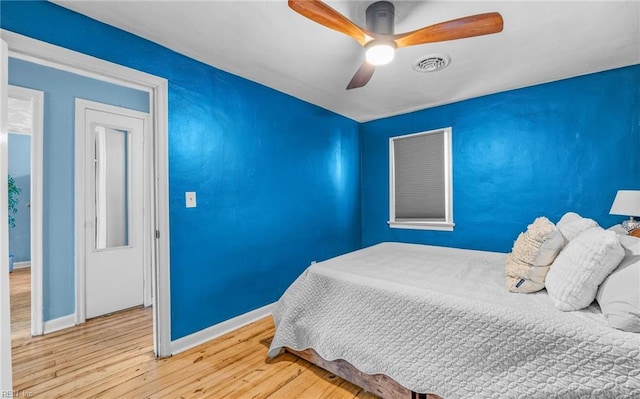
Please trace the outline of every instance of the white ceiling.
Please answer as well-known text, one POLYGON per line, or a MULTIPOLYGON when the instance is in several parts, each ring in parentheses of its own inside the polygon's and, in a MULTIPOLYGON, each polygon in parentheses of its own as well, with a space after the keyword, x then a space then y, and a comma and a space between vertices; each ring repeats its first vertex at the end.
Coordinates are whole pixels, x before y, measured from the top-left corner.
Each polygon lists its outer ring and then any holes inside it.
MULTIPOLYGON (((347 91, 345 87, 364 59, 364 49, 350 37, 317 24, 291 10, 285 1, 117 1, 76 0, 54 2, 62 6, 143 37, 212 66, 254 81, 361 122, 422 109, 507 90, 640 63, 640 1, 396 1, 396 34, 444 21, 479 13, 498 11, 504 18, 504 31, 498 34, 398 49, 393 63, 378 68, 366 87, 347 91), (451 57, 450 66, 438 72, 422 73, 413 70, 413 63, 424 55, 442 53, 451 57)), ((364 16, 366 7, 374 1, 327 1, 329 5, 361 26, 365 25, 364 16)))

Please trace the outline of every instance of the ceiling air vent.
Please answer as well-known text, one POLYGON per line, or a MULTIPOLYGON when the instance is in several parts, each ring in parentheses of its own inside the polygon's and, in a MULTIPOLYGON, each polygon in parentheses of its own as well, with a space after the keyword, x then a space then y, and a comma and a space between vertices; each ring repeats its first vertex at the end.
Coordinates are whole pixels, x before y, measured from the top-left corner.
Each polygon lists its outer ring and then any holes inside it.
POLYGON ((442 54, 435 54, 422 57, 416 61, 414 65, 414 69, 419 72, 435 72, 444 69, 448 65, 450 61, 450 57, 446 55, 442 54))

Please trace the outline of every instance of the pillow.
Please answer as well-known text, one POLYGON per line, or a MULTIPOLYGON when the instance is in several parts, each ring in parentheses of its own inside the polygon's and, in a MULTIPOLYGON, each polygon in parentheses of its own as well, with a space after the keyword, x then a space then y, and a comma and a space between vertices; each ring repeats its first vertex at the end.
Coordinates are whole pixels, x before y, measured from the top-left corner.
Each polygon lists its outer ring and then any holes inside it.
POLYGON ((569 242, 575 238, 581 233, 591 228, 598 227, 598 225, 593 219, 584 218, 577 214, 573 212, 568 212, 559 220, 556 226, 560 231, 565 238, 565 245, 569 242))
POLYGON ((563 311, 578 310, 588 306, 595 298, 598 287, 604 280, 620 263, 624 256, 624 251, 620 243, 618 235, 612 231, 607 231, 599 227, 595 227, 585 231, 569 242, 567 246, 562 250, 553 263, 547 276, 545 284, 549 295, 552 299, 556 308, 563 311))
POLYGON ((566 212, 556 224, 557 229, 561 229, 563 228, 568 224, 575 221, 580 220, 583 218, 578 214, 573 212, 566 212))
POLYGON ((540 267, 519 261, 509 254, 507 258, 507 271, 506 282, 508 290, 512 292, 523 293, 531 293, 539 291, 545 288, 545 278, 550 268, 549 266, 544 266, 540 267))
POLYGON ((605 280, 598 289, 596 297, 604 316, 611 327, 630 332, 640 332, 640 238, 624 235, 619 237, 621 244, 625 251, 625 256, 620 264, 605 280))
POLYGON ((628 235, 629 233, 621 224, 617 224, 617 225, 612 226, 607 229, 608 230, 614 231, 616 234, 621 235, 628 235))
POLYGON ((520 233, 507 259, 506 269, 507 279, 507 288, 512 292, 529 293, 538 291, 544 288, 544 281, 550 266, 564 245, 564 238, 554 224, 545 217, 539 217, 532 222, 524 233, 520 233))

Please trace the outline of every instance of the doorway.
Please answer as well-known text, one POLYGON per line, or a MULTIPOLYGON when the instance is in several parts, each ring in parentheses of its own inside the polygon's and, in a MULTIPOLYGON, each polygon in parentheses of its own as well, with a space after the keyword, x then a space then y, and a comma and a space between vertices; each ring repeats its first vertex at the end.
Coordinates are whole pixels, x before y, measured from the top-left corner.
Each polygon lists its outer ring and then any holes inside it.
MULTIPOLYGON (((83 219, 83 214, 76 211, 85 203, 85 196, 75 194, 83 191, 83 172, 89 163, 77 161, 75 144, 83 142, 81 134, 76 140, 74 129, 74 119, 77 98, 87 98, 105 103, 114 104, 148 113, 150 101, 148 92, 80 75, 74 72, 13 57, 9 60, 9 83, 38 89, 44 92, 45 102, 44 112, 43 178, 44 183, 43 222, 44 227, 43 242, 43 333, 49 333, 84 322, 83 317, 76 317, 85 307, 77 307, 76 296, 77 287, 82 280, 77 274, 83 264, 84 255, 82 241, 84 226, 75 224, 83 219)), ((87 149, 83 148, 78 153, 84 154, 87 149)), ((10 162, 14 159, 10 148, 10 162)), ((135 158, 143 162, 143 156, 135 158)))
POLYGON ((43 117, 44 95, 42 91, 16 86, 8 86, 8 119, 7 123, 9 136, 9 172, 20 191, 16 212, 20 217, 13 226, 10 222, 9 251, 15 256, 16 268, 20 265, 30 267, 30 328, 32 336, 43 334, 42 301, 42 192, 43 184, 42 171, 43 117), (18 226, 22 234, 11 235, 18 226))
MULTIPOLYGON (((161 78, 56 46, 7 31, 1 30, 3 42, 0 63, 2 67, 0 98, 0 121, 4 120, 6 113, 7 64, 9 56, 55 67, 59 67, 81 75, 146 91, 151 103, 150 113, 152 160, 152 177, 150 184, 152 211, 151 229, 154 237, 152 248, 150 252, 153 269, 152 284, 153 300, 154 352, 161 357, 171 356, 169 275, 168 156, 167 124, 168 100, 168 83, 166 79, 161 78)), ((11 391, 12 386, 11 379, 10 325, 8 314, 8 260, 2 259, 0 263, 0 330, 0 390, 11 391)), ((0 170, 4 176, 0 176, 0 192, 6 192, 7 183, 6 172, 6 161, 2 161, 0 165, 0 170)), ((6 131, 2 130, 0 144, 0 155, 6 160, 7 149, 6 142, 6 131)), ((7 253, 7 231, 3 229, 0 244, 3 253, 7 253)), ((6 209, 0 209, 0 223, 6 224, 7 214, 6 209)), ((6 194, 0 194, 3 204, 6 199, 6 194)))

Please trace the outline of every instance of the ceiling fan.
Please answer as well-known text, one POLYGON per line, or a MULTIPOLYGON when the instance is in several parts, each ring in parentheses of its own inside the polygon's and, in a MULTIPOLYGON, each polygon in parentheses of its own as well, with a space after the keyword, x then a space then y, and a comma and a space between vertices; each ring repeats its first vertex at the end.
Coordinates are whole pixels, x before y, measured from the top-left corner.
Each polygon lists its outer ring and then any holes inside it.
POLYGON ((374 72, 376 65, 382 65, 391 61, 394 56, 395 49, 410 46, 465 38, 497 33, 503 31, 503 20, 500 14, 496 12, 473 15, 428 26, 409 32, 398 34, 394 34, 394 5, 387 1, 378 1, 370 5, 366 11, 366 30, 360 27, 322 1, 318 0, 288 0, 289 7, 295 11, 311 20, 329 28, 350 36, 366 49, 366 59, 357 71, 347 86, 347 90, 361 87, 367 84, 374 72))

